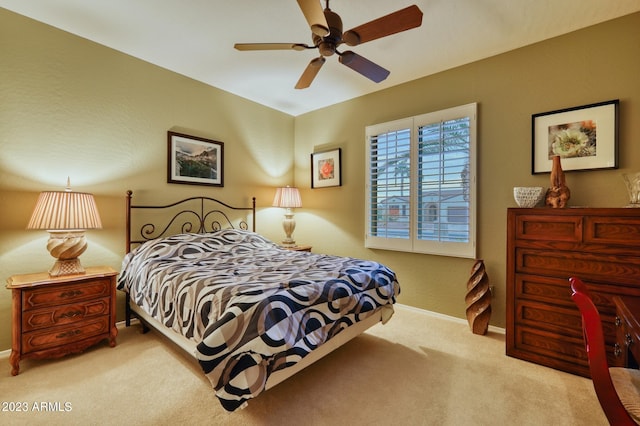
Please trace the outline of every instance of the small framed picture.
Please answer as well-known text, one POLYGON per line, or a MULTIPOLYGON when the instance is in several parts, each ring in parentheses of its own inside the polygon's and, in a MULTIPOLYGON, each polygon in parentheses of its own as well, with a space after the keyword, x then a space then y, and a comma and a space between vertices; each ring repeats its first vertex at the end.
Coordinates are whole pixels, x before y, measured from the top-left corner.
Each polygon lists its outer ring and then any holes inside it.
POLYGON ((619 99, 605 102, 536 114, 532 115, 532 174, 550 172, 553 156, 561 156, 563 171, 574 170, 607 169, 618 169, 618 117, 619 99))
POLYGON ((217 186, 224 186, 223 159, 224 143, 212 140, 168 131, 168 183, 191 184, 217 186))
POLYGON ((314 153, 311 154, 311 188, 319 188, 326 187, 341 186, 341 149, 339 148, 333 150, 314 153))

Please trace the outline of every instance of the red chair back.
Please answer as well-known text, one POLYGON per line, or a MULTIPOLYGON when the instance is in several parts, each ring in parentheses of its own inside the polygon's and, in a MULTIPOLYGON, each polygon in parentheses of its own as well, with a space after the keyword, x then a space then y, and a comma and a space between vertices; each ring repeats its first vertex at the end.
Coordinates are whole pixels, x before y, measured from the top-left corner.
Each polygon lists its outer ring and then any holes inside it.
POLYGON ((569 279, 571 285, 572 293, 571 297, 578 307, 581 315, 586 348, 591 376, 596 394, 602 408, 608 420, 611 425, 637 425, 628 413, 619 398, 612 381, 606 356, 605 343, 600 315, 588 292, 586 285, 579 278, 573 277, 569 279))

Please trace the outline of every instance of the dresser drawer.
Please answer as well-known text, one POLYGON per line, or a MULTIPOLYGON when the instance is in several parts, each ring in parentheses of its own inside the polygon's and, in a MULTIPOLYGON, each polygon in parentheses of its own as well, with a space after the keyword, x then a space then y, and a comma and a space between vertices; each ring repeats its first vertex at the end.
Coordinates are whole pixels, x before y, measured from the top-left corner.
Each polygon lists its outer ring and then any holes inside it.
POLYGON ((637 218, 627 217, 585 217, 585 233, 584 238, 586 243, 604 244, 609 246, 613 245, 637 248, 640 237, 640 223, 637 218))
POLYGON ((573 336, 581 339, 582 335, 581 328, 581 317, 577 314, 575 310, 568 307, 554 306, 547 304, 534 302, 523 300, 517 300, 515 306, 515 322, 519 325, 528 326, 554 333, 573 336))
POLYGON ((103 315, 108 315, 110 312, 110 298, 102 298, 102 299, 87 301, 81 304, 77 304, 54 306, 28 311, 24 313, 22 321, 23 332, 26 332, 53 326, 69 324, 80 322, 86 319, 103 315))
POLYGON ((109 328, 109 316, 103 316, 80 323, 66 326, 56 327, 24 333, 22 336, 22 352, 26 354, 30 352, 51 348, 68 344, 103 334, 108 338, 109 328))
POLYGON ((551 303, 555 305, 561 305, 572 309, 575 305, 570 297, 570 289, 568 280, 563 278, 523 274, 515 274, 515 293, 519 299, 525 299, 545 303, 551 303))
POLYGON ((517 216, 515 220, 515 239, 524 240, 542 240, 549 241, 580 242, 582 239, 582 226, 583 222, 581 216, 563 216, 529 215, 523 214, 517 216))
POLYGON ((588 361, 582 336, 576 337, 569 337, 547 332, 538 328, 532 327, 519 327, 516 336, 516 347, 531 353, 549 357, 558 361, 571 362, 577 361, 584 369, 588 368, 588 361))
POLYGON ((53 306, 78 302, 103 297, 109 297, 111 293, 111 281, 107 278, 96 279, 89 282, 66 285, 44 286, 23 291, 23 309, 26 310, 49 306, 53 306))
MULTIPOLYGON (((568 279, 557 277, 529 275, 527 274, 515 274, 515 293, 518 300, 521 301, 539 302, 548 306, 560 306, 568 309, 575 314, 576 310, 575 304, 571 298, 571 291, 568 279)), ((616 288, 599 283, 595 283, 588 281, 587 285, 589 289, 591 298, 598 307, 600 314, 606 318, 613 318, 615 314, 615 307, 612 301, 612 297, 616 294, 619 294, 616 288)))
POLYGON ((545 275, 559 277, 568 280, 572 275, 588 279, 598 279, 605 282, 615 276, 618 284, 628 283, 629 285, 637 288, 637 278, 640 274, 640 258, 636 256, 617 256, 605 254, 568 251, 556 250, 558 251, 521 248, 515 248, 515 272, 536 275, 545 275))
MULTIPOLYGON (((583 338, 579 337, 569 336, 548 332, 537 327, 521 326, 515 330, 515 346, 507 348, 507 355, 515 357, 582 376, 589 377, 589 366, 583 338)), ((618 364, 619 360, 614 354, 614 342, 607 342, 604 343, 607 350, 607 360, 609 365, 614 366, 618 364)))
POLYGON ((513 356, 528 361, 580 375, 588 375, 589 371, 587 358, 582 338, 562 336, 532 327, 518 327, 515 331, 515 345, 507 349, 507 355, 513 356))

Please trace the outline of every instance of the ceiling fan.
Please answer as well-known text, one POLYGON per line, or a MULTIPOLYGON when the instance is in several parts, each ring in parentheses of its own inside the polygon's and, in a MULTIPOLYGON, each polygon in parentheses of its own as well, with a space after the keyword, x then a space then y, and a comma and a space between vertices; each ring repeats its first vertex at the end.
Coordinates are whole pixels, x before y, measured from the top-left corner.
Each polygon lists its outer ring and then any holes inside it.
POLYGON ((238 50, 244 51, 257 50, 291 50, 302 51, 308 49, 319 49, 320 56, 311 60, 298 81, 295 88, 302 89, 309 87, 320 69, 325 62, 325 57, 337 54, 341 63, 377 83, 386 79, 390 72, 384 68, 354 52, 349 50, 342 52, 337 49, 341 45, 356 46, 360 44, 414 28, 419 27, 422 22, 422 12, 415 4, 361 25, 343 33, 343 26, 341 18, 329 8, 329 0, 326 0, 326 8, 322 11, 322 5, 316 0, 297 0, 312 32, 313 46, 302 43, 238 43, 233 46, 238 50))

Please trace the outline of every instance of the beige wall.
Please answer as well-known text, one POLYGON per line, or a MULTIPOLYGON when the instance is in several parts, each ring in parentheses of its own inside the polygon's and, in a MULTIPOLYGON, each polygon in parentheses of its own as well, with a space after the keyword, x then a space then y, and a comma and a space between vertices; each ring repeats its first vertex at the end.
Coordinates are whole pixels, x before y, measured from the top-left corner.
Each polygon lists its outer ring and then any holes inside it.
MULTIPOLYGON (((68 175, 75 190, 95 193, 104 228, 87 232, 89 247, 81 258, 84 265, 109 265, 119 271, 124 249, 124 199, 126 190, 132 189, 135 199, 160 202, 201 194, 248 205, 251 196, 257 196, 259 230, 272 239, 281 238, 281 213, 270 206, 275 186, 293 183, 294 118, 99 45, 0 9, 0 213, 0 283, 15 274, 47 270, 55 261, 46 250, 47 233, 43 231, 26 231, 25 228, 40 190, 63 190, 68 175), (225 188, 167 184, 167 130, 173 130, 224 142, 225 188)), ((11 293, 3 287, 0 291, 0 351, 10 347, 11 293)))
POLYGON ((398 271, 402 290, 400 303, 465 318, 464 298, 472 260, 364 249, 363 245, 365 126, 478 101, 478 258, 484 259, 491 284, 495 286, 492 325, 505 326, 506 232, 506 208, 515 206, 512 194, 513 186, 549 186, 549 174, 531 175, 531 114, 620 98, 620 169, 614 170, 567 172, 566 179, 572 191, 571 206, 623 207, 628 201, 621 173, 640 168, 640 13, 477 62, 301 116, 296 117, 296 184, 308 188, 309 180, 306 154, 328 146, 343 148, 344 186, 338 189, 307 190, 302 195, 305 202, 304 212, 331 231, 326 232, 318 226, 298 220, 297 239, 312 243, 318 251, 375 258, 398 271))
MULTIPOLYGON (((244 203, 252 195, 259 197, 258 231, 275 240, 281 239, 280 213, 269 206, 275 185, 294 183, 303 189, 303 208, 297 212, 296 241, 315 246, 313 251, 374 258, 397 270, 403 288, 399 302, 464 318, 464 294, 472 260, 363 249, 364 162, 364 126, 471 102, 479 102, 479 257, 485 260, 491 283, 496 287, 492 323, 504 327, 506 207, 514 206, 511 187, 519 185, 548 185, 548 175, 530 175, 530 114, 613 99, 620 99, 620 170, 566 173, 573 205, 620 206, 627 202, 620 174, 627 170, 640 170, 640 147, 635 140, 640 132, 640 13, 294 118, 106 48, 0 9, 0 207, 0 280, 13 274, 45 270, 54 261, 45 250, 46 232, 24 230, 39 191, 61 188, 69 175, 75 189, 95 193, 105 229, 88 232, 89 248, 82 258, 84 265, 106 264, 118 269, 124 252, 123 193, 131 188, 140 199, 158 201, 202 193, 244 203), (166 184, 166 130, 176 130, 225 142, 225 188, 166 184), (309 153, 333 147, 343 148, 343 187, 309 190, 309 153)), ((10 291, 0 291, 0 350, 10 347, 10 291)))

